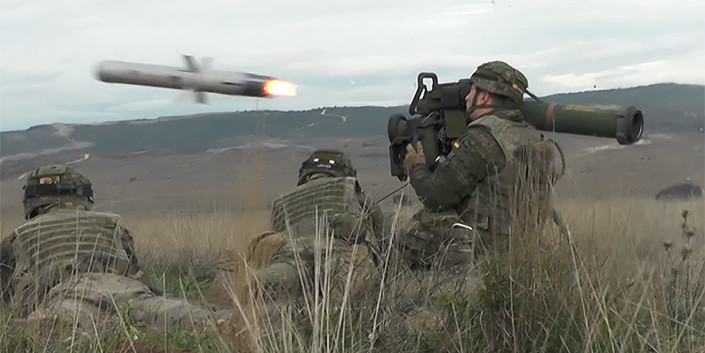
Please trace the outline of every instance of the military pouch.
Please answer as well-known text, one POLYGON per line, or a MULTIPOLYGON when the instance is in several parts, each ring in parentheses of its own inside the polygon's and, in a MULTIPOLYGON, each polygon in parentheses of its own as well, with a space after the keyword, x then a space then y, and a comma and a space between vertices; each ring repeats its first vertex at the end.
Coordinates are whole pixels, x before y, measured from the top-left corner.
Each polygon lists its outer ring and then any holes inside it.
POLYGON ((415 229, 409 233, 414 239, 406 239, 407 242, 423 244, 421 247, 428 249, 435 249, 445 243, 468 243, 472 237, 473 231, 472 227, 459 222, 457 214, 453 211, 445 212, 430 212, 423 210, 412 218, 416 221, 415 229))
POLYGON ((459 221, 457 213, 453 211, 443 212, 426 212, 424 209, 418 216, 418 220, 420 229, 429 232, 442 239, 464 237, 462 234, 470 234, 473 228, 459 221))
POLYGON ((413 217, 414 223, 411 230, 400 241, 413 265, 429 266, 434 262, 444 268, 454 267, 458 265, 467 264, 472 261, 473 240, 476 233, 472 227, 459 221, 457 213, 453 212, 434 213, 423 210, 413 217))
POLYGON ((456 212, 452 211, 442 212, 429 212, 424 209, 415 215, 414 219, 419 220, 418 221, 422 227, 429 227, 444 226, 451 227, 458 220, 458 216, 456 212))

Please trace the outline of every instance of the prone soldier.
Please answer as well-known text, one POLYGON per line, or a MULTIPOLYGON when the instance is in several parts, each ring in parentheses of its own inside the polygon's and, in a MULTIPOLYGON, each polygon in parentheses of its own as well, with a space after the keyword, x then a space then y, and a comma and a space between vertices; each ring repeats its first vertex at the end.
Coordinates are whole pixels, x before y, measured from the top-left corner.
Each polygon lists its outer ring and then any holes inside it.
POLYGON ((117 214, 91 211, 94 201, 91 181, 79 172, 64 165, 47 165, 37 169, 30 174, 24 187, 24 209, 26 222, 0 241, 0 291, 3 303, 27 319, 40 319, 57 316, 88 327, 100 317, 116 314, 123 303, 130 303, 130 313, 135 321, 154 327, 164 329, 175 326, 208 327, 215 323, 230 322, 231 311, 216 311, 180 300, 166 298, 142 270, 135 253, 132 237, 117 214))
MULTIPOLYGON (((265 233, 253 239, 244 258, 247 267, 252 267, 254 276, 262 293, 275 301, 293 299, 313 290, 327 296, 331 302, 339 304, 347 293, 352 300, 368 291, 375 282, 380 261, 379 250, 379 238, 383 228, 383 216, 381 211, 363 191, 357 180, 357 173, 348 157, 339 150, 317 150, 301 164, 296 188, 274 200, 271 218, 272 232, 265 233)), ((226 289, 236 271, 232 254, 226 253, 221 258, 215 282, 211 288, 210 301, 223 306, 233 305, 217 293, 226 289)), ((239 285, 245 282, 241 280, 234 282, 239 285)))

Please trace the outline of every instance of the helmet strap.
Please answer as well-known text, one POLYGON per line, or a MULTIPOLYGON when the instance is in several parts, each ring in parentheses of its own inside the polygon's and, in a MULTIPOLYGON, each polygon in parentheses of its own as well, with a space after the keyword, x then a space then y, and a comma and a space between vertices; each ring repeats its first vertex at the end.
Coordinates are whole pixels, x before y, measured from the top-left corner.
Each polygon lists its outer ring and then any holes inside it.
MULTIPOLYGON (((476 93, 473 97, 473 99, 470 107, 466 108, 466 112, 468 117, 477 109, 487 108, 512 109, 519 109, 522 105, 518 102, 500 102, 489 104, 476 105, 477 100, 480 92, 487 92, 476 87, 476 93)), ((488 91, 487 93, 491 95, 488 91)))
POLYGON ((473 97, 473 99, 471 103, 471 106, 466 108, 466 112, 468 117, 476 110, 479 108, 481 109, 484 108, 494 108, 498 106, 494 104, 487 104, 477 105, 477 101, 479 96, 479 93, 485 92, 489 94, 491 94, 490 93, 480 89, 476 87, 476 93, 473 97))
POLYGON ((466 108, 467 117, 469 118, 472 113, 478 108, 482 108, 482 106, 478 106, 476 105, 478 96, 479 89, 476 88, 476 90, 475 95, 474 95, 470 106, 466 108))

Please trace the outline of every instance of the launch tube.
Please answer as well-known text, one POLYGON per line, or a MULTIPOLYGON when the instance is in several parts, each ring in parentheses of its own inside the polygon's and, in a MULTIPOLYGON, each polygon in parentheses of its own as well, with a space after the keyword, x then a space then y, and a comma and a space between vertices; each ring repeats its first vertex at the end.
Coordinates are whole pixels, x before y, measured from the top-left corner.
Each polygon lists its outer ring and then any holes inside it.
POLYGON ((642 135, 644 124, 642 112, 633 106, 610 109, 604 109, 583 105, 562 105, 554 103, 544 103, 525 101, 521 109, 525 120, 540 130, 600 137, 616 138, 619 144, 628 145, 638 141, 642 135))

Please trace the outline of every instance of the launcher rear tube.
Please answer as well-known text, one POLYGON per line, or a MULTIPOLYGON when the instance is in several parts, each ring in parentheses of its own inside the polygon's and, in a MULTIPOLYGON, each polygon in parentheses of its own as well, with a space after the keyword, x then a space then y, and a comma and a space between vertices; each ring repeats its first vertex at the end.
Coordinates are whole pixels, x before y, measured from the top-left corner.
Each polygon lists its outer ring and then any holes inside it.
POLYGON ((561 105, 553 103, 540 103, 526 101, 521 109, 525 119, 539 130, 611 138, 616 138, 619 143, 625 145, 633 144, 641 138, 643 130, 643 115, 641 111, 632 106, 616 109, 599 109, 594 107, 582 105, 561 105))

